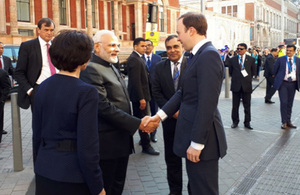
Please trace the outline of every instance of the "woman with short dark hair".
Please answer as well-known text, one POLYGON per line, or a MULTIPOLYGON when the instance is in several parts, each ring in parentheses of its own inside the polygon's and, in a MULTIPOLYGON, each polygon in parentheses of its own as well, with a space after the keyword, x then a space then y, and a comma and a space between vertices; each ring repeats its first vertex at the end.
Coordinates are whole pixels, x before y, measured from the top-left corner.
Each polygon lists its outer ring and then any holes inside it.
POLYGON ((61 71, 45 80, 39 87, 35 97, 35 104, 33 110, 33 146, 37 154, 34 169, 36 176, 36 195, 63 195, 67 194, 78 195, 106 195, 103 186, 102 173, 99 164, 99 148, 98 131, 97 114, 98 98, 96 89, 91 85, 85 83, 79 79, 80 71, 85 69, 90 58, 93 47, 93 42, 87 34, 75 30, 71 31, 63 31, 54 39, 49 51, 53 65, 61 71))

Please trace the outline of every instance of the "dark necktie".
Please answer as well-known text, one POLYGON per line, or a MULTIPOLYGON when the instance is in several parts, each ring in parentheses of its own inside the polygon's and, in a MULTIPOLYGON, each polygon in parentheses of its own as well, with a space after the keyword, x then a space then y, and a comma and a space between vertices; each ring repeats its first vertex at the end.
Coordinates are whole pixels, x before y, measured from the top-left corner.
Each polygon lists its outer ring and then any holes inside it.
POLYGON ((179 76, 179 72, 178 68, 179 62, 175 62, 177 63, 174 63, 173 78, 175 92, 177 90, 178 86, 179 76))
MULTIPOLYGON (((289 58, 289 63, 290 67, 288 71, 288 73, 291 73, 293 64, 292 62, 292 58, 289 58)), ((288 77, 288 81, 291 82, 292 80, 292 78, 290 77, 288 77)))
POLYGON ((147 68, 150 72, 151 61, 150 60, 150 56, 147 56, 147 60, 146 64, 147 66, 147 68))
POLYGON ((51 60, 49 53, 49 43, 46 44, 47 48, 47 56, 49 64, 51 75, 55 74, 56 72, 55 68, 52 63, 51 60))
POLYGON ((0 60, 0 68, 1 70, 3 66, 2 63, 2 59, 1 61, 2 57, 1 55, 0 60))
POLYGON ((243 64, 242 66, 243 60, 243 55, 240 56, 241 60, 240 65, 241 71, 243 68, 243 64))
POLYGON ((193 52, 191 52, 188 59, 187 65, 191 64, 190 63, 190 62, 194 56, 192 53, 193 52))

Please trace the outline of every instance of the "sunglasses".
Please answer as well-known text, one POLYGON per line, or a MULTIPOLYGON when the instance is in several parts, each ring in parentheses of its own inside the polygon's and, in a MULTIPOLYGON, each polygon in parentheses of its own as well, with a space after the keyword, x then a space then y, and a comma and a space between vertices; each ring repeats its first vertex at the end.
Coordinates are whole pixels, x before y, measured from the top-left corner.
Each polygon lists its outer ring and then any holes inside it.
POLYGON ((244 50, 244 48, 237 48, 237 50, 244 50))

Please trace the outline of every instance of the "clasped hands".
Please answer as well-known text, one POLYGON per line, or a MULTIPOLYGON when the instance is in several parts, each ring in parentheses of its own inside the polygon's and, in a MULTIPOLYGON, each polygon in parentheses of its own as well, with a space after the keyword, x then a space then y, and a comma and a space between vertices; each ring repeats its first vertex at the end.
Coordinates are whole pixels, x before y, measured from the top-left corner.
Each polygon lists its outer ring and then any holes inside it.
POLYGON ((150 133, 154 131, 159 125, 160 119, 158 115, 156 115, 152 117, 148 116, 143 117, 141 123, 139 127, 139 129, 143 131, 143 132, 150 133))

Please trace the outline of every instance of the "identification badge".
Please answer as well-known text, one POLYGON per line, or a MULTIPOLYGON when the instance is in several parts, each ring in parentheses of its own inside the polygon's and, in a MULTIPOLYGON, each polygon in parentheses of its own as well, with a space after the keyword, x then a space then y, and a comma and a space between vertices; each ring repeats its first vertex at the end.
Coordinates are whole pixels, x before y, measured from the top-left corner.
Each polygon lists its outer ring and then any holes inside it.
POLYGON ((248 76, 248 74, 246 70, 244 69, 242 70, 241 71, 241 72, 244 77, 248 76))
POLYGON ((289 73, 287 77, 289 78, 289 76, 292 80, 296 80, 296 71, 293 71, 289 73))

